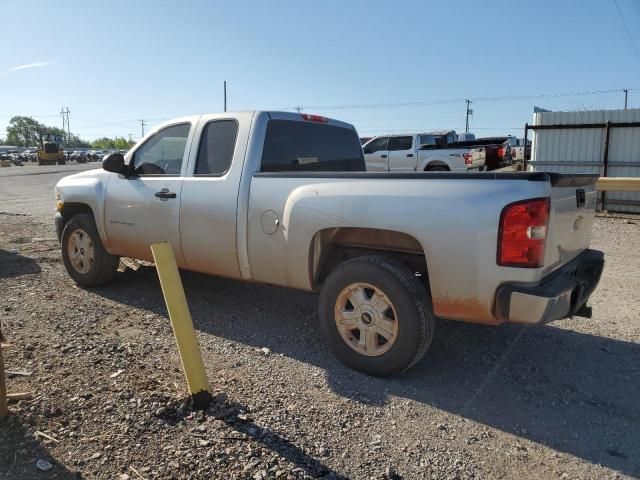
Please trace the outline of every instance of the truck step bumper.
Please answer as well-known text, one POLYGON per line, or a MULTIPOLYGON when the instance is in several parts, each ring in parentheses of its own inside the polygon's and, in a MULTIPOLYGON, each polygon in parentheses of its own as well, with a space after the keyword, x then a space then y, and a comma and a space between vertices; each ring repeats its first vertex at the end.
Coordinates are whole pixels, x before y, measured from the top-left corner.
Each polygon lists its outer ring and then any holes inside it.
POLYGON ((510 284, 505 284, 499 287, 496 294, 496 316, 503 321, 528 324, 544 324, 551 321, 574 316, 590 316, 590 308, 586 306, 587 300, 598 285, 604 266, 604 252, 593 250, 587 250, 573 260, 543 279, 540 284, 533 286, 526 286, 510 284))

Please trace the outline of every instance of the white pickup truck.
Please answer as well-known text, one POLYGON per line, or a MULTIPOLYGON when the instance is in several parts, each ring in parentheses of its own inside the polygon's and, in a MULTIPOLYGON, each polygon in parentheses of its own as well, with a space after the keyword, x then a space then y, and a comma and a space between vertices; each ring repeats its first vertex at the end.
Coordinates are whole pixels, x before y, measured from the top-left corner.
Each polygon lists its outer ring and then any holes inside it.
POLYGON ((86 171, 63 178, 56 186, 57 210, 55 221, 66 269, 77 285, 96 286, 115 279, 120 256, 151 261, 150 243, 170 241, 180 268, 226 277, 319 292, 319 320, 335 355, 352 367, 372 375, 390 375, 408 369, 422 357, 432 341, 436 317, 494 325, 509 322, 539 324, 575 315, 588 315, 587 299, 596 287, 603 268, 603 253, 588 249, 596 201, 595 176, 536 173, 365 173, 363 153, 353 126, 315 115, 275 112, 249 112, 194 116, 169 121, 147 134, 124 157, 116 152, 104 158, 101 170, 86 171))
POLYGON ((424 133, 382 136, 375 137, 363 145, 367 171, 378 172, 408 172, 441 171, 463 172, 483 169, 485 165, 486 154, 482 147, 466 147, 446 146, 457 142, 457 135, 455 131, 436 131, 424 133))

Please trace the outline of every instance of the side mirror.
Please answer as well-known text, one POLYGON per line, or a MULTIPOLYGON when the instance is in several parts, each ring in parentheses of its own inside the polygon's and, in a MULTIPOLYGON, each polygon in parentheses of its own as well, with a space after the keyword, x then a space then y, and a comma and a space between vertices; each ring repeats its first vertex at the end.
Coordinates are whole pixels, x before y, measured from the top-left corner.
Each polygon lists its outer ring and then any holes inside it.
POLYGON ((105 156, 102 161, 102 167, 105 171, 122 174, 126 175, 126 171, 124 160, 124 156, 119 153, 112 153, 105 156))

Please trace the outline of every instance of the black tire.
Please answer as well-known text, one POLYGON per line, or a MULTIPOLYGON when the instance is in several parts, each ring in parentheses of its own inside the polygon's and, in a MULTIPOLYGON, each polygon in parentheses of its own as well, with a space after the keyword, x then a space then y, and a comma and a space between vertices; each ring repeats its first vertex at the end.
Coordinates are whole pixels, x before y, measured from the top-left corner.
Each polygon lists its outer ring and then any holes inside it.
POLYGON ((319 314, 321 325, 332 351, 340 360, 353 369, 375 376, 390 376, 407 370, 416 364, 425 354, 433 339, 435 328, 435 320, 428 291, 424 284, 405 266, 380 256, 363 256, 344 262, 331 272, 324 284, 320 295, 319 314), (377 356, 368 356, 358 352, 345 341, 337 328, 334 310, 341 292, 348 286, 359 282, 369 284, 381 290, 391 302, 397 314, 397 337, 389 350, 377 356))
POLYGON ((83 286, 96 286, 104 284, 112 280, 116 275, 120 257, 109 254, 104 248, 101 241, 96 227, 94 217, 90 214, 79 214, 72 217, 65 225, 61 239, 62 255, 64 264, 68 273, 77 284, 83 286), (93 251, 93 261, 86 272, 79 271, 73 264, 69 254, 69 240, 72 234, 79 230, 89 237, 93 251))
POLYGON ((446 171, 450 171, 447 167, 441 166, 431 166, 426 169, 426 171, 441 171, 445 172, 446 171))

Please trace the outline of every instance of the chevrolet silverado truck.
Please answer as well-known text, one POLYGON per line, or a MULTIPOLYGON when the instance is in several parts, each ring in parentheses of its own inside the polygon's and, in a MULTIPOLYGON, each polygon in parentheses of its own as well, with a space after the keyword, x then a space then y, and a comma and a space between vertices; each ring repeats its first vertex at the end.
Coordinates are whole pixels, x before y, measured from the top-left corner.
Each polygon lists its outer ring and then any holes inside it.
POLYGON ((464 172, 484 169, 486 157, 485 149, 481 147, 457 146, 448 145, 454 142, 457 135, 454 131, 435 131, 426 133, 383 136, 375 137, 363 145, 367 172, 419 172, 428 171, 432 172, 441 171, 464 172))
POLYGON ((206 114, 177 119, 156 127, 123 156, 117 153, 104 157, 102 168, 67 176, 58 182, 55 222, 66 270, 79 286, 98 286, 118 277, 119 256, 152 261, 150 243, 169 241, 181 269, 319 293, 319 320, 333 353, 350 367, 372 375, 385 376, 402 372, 418 362, 430 346, 438 318, 497 325, 507 322, 533 325, 591 312, 585 304, 598 283, 604 265, 603 253, 588 249, 596 201, 595 175, 531 173, 367 173, 357 131, 351 125, 316 115, 275 112, 206 114))

